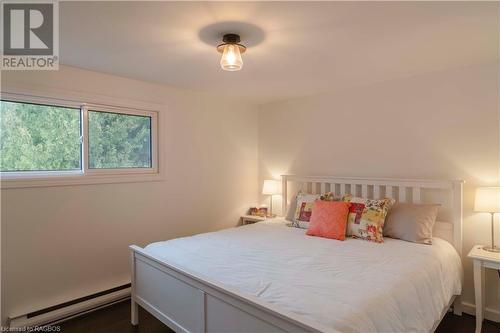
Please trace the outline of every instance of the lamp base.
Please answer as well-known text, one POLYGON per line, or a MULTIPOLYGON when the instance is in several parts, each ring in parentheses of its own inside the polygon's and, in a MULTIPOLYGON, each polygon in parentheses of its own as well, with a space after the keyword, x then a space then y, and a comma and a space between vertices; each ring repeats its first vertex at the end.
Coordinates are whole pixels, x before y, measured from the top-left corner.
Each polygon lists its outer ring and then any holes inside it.
POLYGON ((495 245, 495 247, 489 246, 483 246, 482 249, 486 251, 498 253, 500 253, 500 248, 496 247, 495 245))

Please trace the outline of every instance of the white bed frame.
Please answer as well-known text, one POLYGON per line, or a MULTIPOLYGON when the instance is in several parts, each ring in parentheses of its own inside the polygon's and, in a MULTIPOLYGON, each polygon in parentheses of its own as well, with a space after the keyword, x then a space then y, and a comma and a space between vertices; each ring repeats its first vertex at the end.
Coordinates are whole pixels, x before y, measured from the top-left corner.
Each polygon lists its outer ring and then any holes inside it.
MULTIPOLYGON (((176 332, 211 332, 215 333, 230 332, 323 332, 331 330, 263 302, 257 298, 249 296, 223 286, 216 282, 203 279, 174 265, 160 261, 149 255, 140 247, 131 245, 131 323, 138 326, 138 304, 176 332)), ((463 181, 446 181, 398 179, 348 178, 334 177, 320 177, 285 175, 282 178, 282 194, 283 200, 282 211, 286 212, 289 196, 299 190, 310 193, 321 193, 329 191, 342 195, 348 193, 367 198, 391 197, 400 202, 438 202, 442 204, 439 220, 452 222, 437 222, 434 234, 450 242, 461 256, 462 242, 462 209, 463 181)), ((453 305, 454 313, 460 315, 462 307, 459 294, 451 299, 449 305, 453 305)), ((436 321, 431 332, 436 329, 440 321, 436 321)), ((448 310, 448 307, 443 310, 441 320, 448 310)))

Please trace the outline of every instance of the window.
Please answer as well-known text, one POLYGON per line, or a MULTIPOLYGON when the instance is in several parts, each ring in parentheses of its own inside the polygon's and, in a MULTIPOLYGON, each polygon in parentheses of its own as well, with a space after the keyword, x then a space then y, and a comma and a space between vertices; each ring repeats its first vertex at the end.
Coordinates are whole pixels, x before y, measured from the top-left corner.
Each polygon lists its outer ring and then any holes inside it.
POLYGON ((59 107, 38 104, 0 101, 0 170, 4 172, 37 171, 77 170, 81 169, 81 118, 79 109, 59 107))
POLYGON ((104 112, 88 111, 89 127, 89 169, 132 168, 151 168, 152 164, 151 157, 151 117, 104 112))
POLYGON ((106 181, 105 176, 114 181, 120 181, 119 175, 132 174, 136 177, 122 177, 124 181, 139 181, 140 175, 158 175, 157 140, 157 116, 156 112, 81 103, 24 96, 20 99, 17 95, 3 94, 0 103, 0 169, 3 187, 4 183, 18 179, 29 179, 42 180, 59 176, 59 180, 67 178, 74 182, 78 178, 77 184, 82 179, 93 179, 92 183, 106 181))

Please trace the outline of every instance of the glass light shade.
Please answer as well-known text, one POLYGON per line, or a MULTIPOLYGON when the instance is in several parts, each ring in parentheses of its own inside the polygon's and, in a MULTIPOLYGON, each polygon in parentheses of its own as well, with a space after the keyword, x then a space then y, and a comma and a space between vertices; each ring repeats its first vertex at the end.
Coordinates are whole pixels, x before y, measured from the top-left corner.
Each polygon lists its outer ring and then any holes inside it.
POLYGON ((238 45, 232 44, 228 44, 224 46, 222 55, 220 63, 222 69, 228 71, 238 71, 243 67, 243 63, 240 51, 238 45))
POLYGON ((280 193, 280 182, 276 180, 264 180, 262 194, 267 195, 275 195, 280 193))
POLYGON ((500 212, 500 187, 481 187, 476 189, 475 201, 474 210, 477 212, 486 212, 493 213, 500 212))

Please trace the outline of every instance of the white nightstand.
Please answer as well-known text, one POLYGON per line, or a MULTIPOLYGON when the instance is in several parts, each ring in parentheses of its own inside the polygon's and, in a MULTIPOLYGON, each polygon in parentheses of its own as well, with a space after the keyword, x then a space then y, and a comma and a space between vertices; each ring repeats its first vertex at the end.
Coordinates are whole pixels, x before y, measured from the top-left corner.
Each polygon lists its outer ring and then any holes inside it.
POLYGON ((267 220, 265 219, 267 218, 258 216, 250 215, 242 215, 241 218, 242 225, 252 224, 258 222, 267 220))
POLYGON ((500 253, 491 252, 483 250, 481 246, 474 246, 467 256, 473 260, 474 281, 476 312, 476 333, 481 333, 482 322, 484 318, 485 296, 485 278, 484 269, 487 268, 499 270, 500 268, 500 253))

